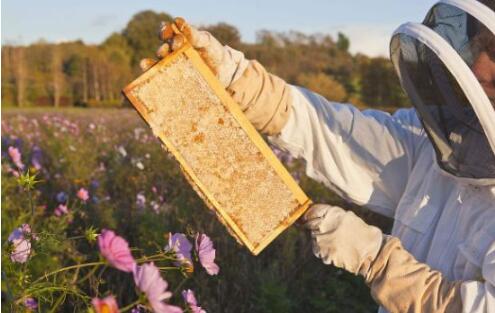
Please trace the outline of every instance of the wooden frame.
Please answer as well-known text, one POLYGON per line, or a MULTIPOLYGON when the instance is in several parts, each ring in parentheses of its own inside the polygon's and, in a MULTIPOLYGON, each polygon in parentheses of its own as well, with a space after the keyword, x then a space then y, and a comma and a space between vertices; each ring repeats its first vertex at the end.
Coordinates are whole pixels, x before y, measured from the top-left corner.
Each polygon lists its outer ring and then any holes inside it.
POLYGON ((281 233, 293 223, 304 213, 311 203, 311 201, 302 190, 283 165, 277 158, 265 141, 246 117, 238 105, 227 92, 203 60, 199 54, 187 41, 185 45, 156 64, 130 84, 124 88, 123 93, 133 105, 143 119, 148 123, 148 111, 145 105, 136 97, 132 94, 132 90, 144 83, 155 75, 161 68, 165 67, 179 56, 183 55, 190 61, 203 77, 215 94, 234 117, 239 124, 275 171, 292 192, 299 205, 297 209, 293 211, 291 215, 281 222, 277 228, 256 245, 249 241, 244 233, 213 197, 191 169, 179 152, 172 144, 163 133, 158 133, 159 138, 178 161, 186 173, 196 185, 224 220, 227 225, 253 254, 258 255, 272 241, 281 233))

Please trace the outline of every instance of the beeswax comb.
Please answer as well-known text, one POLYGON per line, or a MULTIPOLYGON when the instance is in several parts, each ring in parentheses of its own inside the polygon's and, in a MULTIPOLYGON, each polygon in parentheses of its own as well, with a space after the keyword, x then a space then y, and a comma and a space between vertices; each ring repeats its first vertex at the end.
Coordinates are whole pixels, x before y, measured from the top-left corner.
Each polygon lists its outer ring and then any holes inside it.
POLYGON ((311 203, 309 199, 246 117, 237 104, 226 91, 195 49, 187 41, 183 47, 164 58, 123 89, 123 92, 165 147, 179 163, 184 174, 194 189, 238 241, 249 249, 254 255, 258 254, 281 233, 301 216, 311 203))

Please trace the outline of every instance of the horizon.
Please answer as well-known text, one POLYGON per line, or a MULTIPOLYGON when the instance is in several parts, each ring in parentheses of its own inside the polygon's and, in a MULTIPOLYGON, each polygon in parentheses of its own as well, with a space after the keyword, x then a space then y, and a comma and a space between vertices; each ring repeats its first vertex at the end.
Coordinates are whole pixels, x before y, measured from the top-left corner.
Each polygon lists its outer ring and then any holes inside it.
POLYGON ((1 39, 2 45, 28 45, 42 40, 52 43, 68 42, 81 40, 86 44, 99 44, 114 32, 121 32, 134 14, 147 10, 167 13, 173 16, 183 16, 194 25, 209 25, 224 22, 235 26, 240 32, 242 41, 248 43, 255 42, 257 32, 263 30, 278 32, 296 31, 306 34, 329 34, 335 39, 338 32, 345 34, 351 41, 350 52, 354 54, 361 53, 371 56, 381 56, 388 57, 388 43, 393 30, 402 23, 410 21, 421 21, 435 0, 420 0, 413 3, 407 1, 381 0, 371 3, 365 0, 354 1, 351 5, 348 1, 340 0, 326 1, 322 0, 314 1, 311 6, 301 6, 299 2, 292 0, 287 1, 277 0, 262 4, 260 0, 249 2, 216 1, 174 0, 165 2, 154 0, 148 0, 137 3, 129 2, 124 6, 115 0, 97 3, 93 0, 80 3, 70 3, 60 0, 49 0, 42 3, 33 1, 29 11, 25 10, 26 4, 12 1, 2 3, 2 24, 1 39), (71 22, 62 27, 59 26, 66 21, 66 16, 71 14, 71 22), (115 12, 116 7, 122 8, 119 12, 115 12), (263 5, 265 10, 259 10, 263 5), (196 9, 200 4, 201 10, 196 9), (301 19, 306 16, 311 18, 301 19))

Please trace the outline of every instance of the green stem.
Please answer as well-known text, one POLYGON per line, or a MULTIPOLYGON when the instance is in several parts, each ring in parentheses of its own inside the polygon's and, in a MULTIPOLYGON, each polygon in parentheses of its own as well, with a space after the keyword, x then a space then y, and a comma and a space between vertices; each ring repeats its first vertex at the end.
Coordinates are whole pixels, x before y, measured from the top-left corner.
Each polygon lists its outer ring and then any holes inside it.
POLYGON ((86 275, 76 282, 77 285, 83 282, 91 277, 96 271, 99 267, 100 266, 96 266, 90 271, 86 274, 86 275))
POLYGON ((184 279, 183 279, 179 285, 174 289, 173 294, 175 295, 182 287, 189 279, 189 277, 188 277, 184 279))
POLYGON ((152 261, 168 260, 173 261, 177 261, 177 258, 173 257, 168 257, 162 254, 154 254, 156 255, 149 256, 145 256, 139 259, 136 259, 136 262, 139 263, 147 262, 152 261))
POLYGON ((126 306, 122 308, 120 308, 120 312, 122 312, 122 313, 127 311, 131 309, 135 306, 141 303, 141 299, 137 299, 137 300, 126 306))
POLYGON ((78 236, 68 237, 67 240, 71 240, 82 239, 86 238, 85 235, 80 235, 78 236))
MULTIPOLYGON (((79 269, 84 267, 104 265, 107 262, 101 261, 97 262, 93 262, 73 265, 72 266, 64 267, 44 275, 33 282, 33 284, 38 282, 51 276, 58 274, 58 273, 74 269, 79 269)), ((137 263, 141 263, 145 262, 154 261, 167 260, 167 259, 171 260, 175 260, 175 258, 167 257, 166 257, 162 254, 157 254, 148 257, 144 257, 136 260, 137 263)), ((175 269, 175 267, 164 267, 161 269, 175 269)), ((85 280, 86 278, 87 274, 84 278, 85 280)))
POLYGON ((61 268, 57 270, 51 272, 40 277, 31 284, 33 284, 38 282, 42 280, 43 279, 45 279, 50 276, 58 274, 58 273, 74 269, 77 269, 85 267, 101 265, 106 264, 106 262, 101 261, 99 262, 95 262, 79 264, 74 265, 66 267, 61 268))
POLYGON ((107 266, 104 266, 100 271, 97 276, 98 277, 98 281, 100 281, 103 274, 107 268, 107 266))
POLYGON ((65 290, 57 299, 54 305, 49 312, 51 313, 56 312, 57 309, 62 303, 66 297, 67 293, 65 290))
POLYGON ((33 204, 31 190, 29 186, 28 189, 27 187, 28 195, 31 211, 31 215, 33 218, 34 214, 34 206, 33 204))
POLYGON ((2 280, 4 280, 7 291, 7 297, 9 302, 13 302, 14 301, 14 297, 9 286, 9 282, 7 278, 6 274, 2 269, 2 280))
MULTIPOLYGON (((74 274, 74 276, 72 280, 72 284, 76 283, 77 281, 77 277, 78 279, 79 273, 81 268, 77 268, 74 274)), ((95 267, 97 267, 96 265, 95 267)))
POLYGON ((158 267, 158 269, 163 270, 181 270, 181 268, 179 267, 158 267))

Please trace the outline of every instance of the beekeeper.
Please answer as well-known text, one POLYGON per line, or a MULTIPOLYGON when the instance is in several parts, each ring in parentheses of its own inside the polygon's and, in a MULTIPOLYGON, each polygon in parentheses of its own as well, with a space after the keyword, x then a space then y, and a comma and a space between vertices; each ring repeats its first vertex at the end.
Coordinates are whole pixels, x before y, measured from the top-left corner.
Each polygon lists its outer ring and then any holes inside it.
MULTIPOLYGON (((401 82, 415 109, 398 110, 394 115, 374 110, 360 111, 349 105, 330 102, 307 89, 286 84, 283 80, 269 73, 257 61, 245 59, 243 53, 221 45, 210 33, 197 30, 179 18, 174 22, 190 43, 199 50, 204 59, 259 131, 269 135, 272 142, 293 155, 305 159, 307 176, 323 183, 344 198, 395 220, 391 236, 385 235, 377 228, 367 224, 351 212, 338 207, 321 204, 312 206, 303 219, 311 232, 314 254, 326 264, 332 264, 364 277, 374 298, 382 307, 381 311, 400 312, 495 312, 495 6, 495 0, 442 0, 432 8, 423 23, 408 23, 399 27, 393 35, 390 48, 391 58, 401 82)), ((182 45, 184 37, 173 34, 170 25, 164 25, 160 33, 164 42, 157 54, 161 58, 182 45)), ((155 62, 146 58, 141 64, 144 70, 155 62)))

